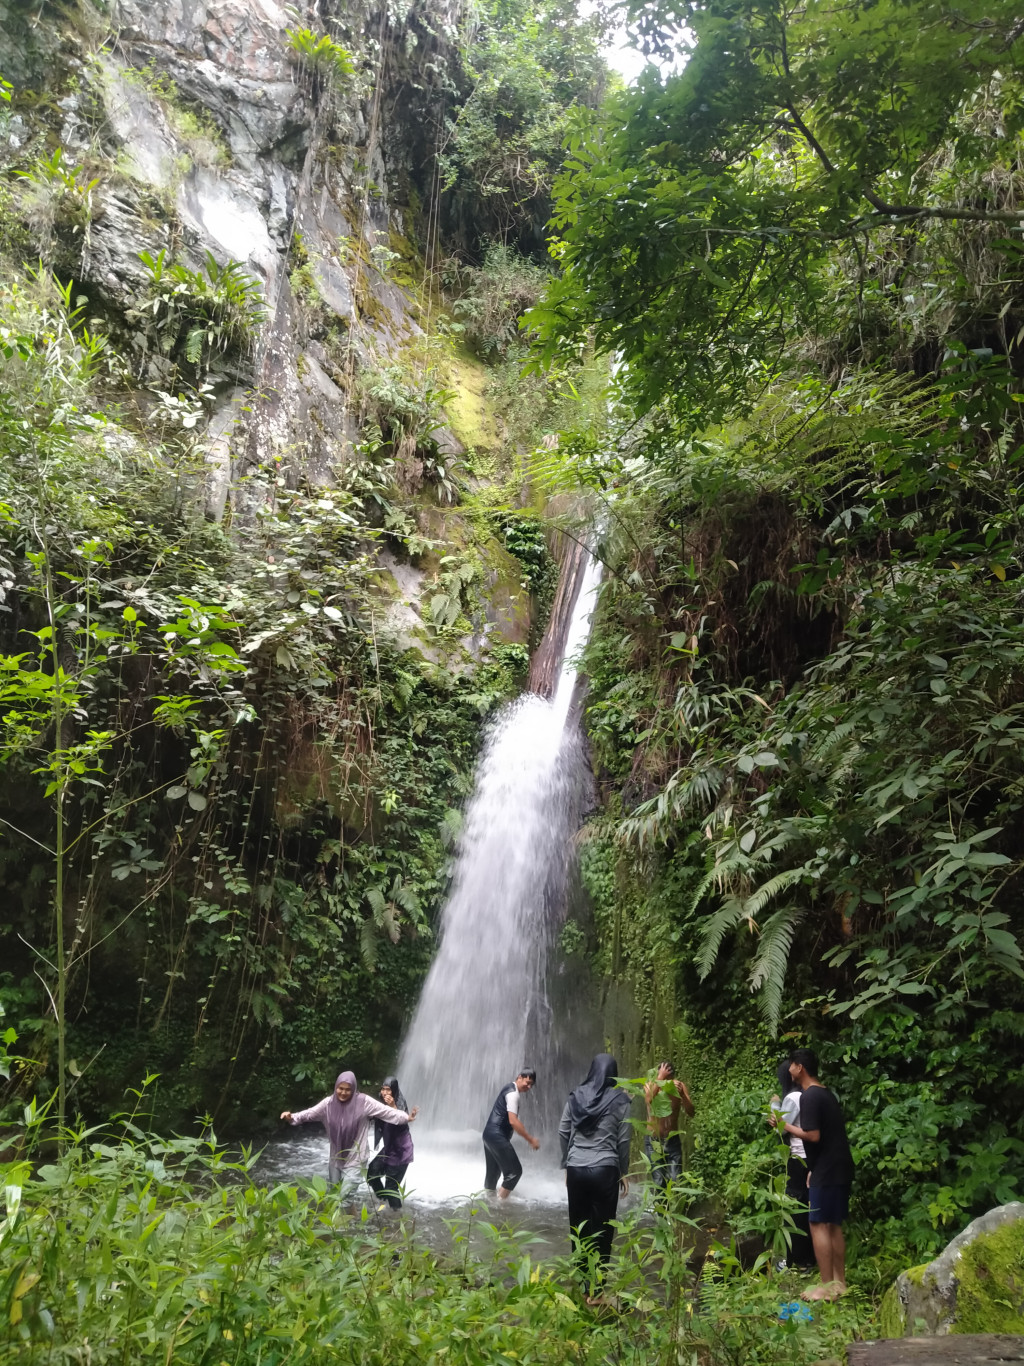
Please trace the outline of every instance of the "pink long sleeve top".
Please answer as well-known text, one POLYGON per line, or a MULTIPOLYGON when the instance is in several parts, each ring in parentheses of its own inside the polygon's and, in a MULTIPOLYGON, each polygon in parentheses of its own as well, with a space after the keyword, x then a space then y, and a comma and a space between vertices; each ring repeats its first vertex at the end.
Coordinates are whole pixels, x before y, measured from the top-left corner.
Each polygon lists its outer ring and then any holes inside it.
MULTIPOLYGON (((331 1153, 330 1158, 332 1164, 345 1171, 358 1171, 369 1161, 370 1149, 368 1134, 370 1120, 378 1119, 390 1124, 409 1123, 410 1115, 406 1112, 387 1105, 362 1093, 358 1093, 345 1105, 362 1105, 362 1111, 354 1139, 349 1147, 331 1153)), ((330 1135, 329 1117, 332 1105, 338 1105, 331 1094, 308 1109, 292 1113, 290 1122, 293 1126, 302 1123, 321 1122, 330 1135)))

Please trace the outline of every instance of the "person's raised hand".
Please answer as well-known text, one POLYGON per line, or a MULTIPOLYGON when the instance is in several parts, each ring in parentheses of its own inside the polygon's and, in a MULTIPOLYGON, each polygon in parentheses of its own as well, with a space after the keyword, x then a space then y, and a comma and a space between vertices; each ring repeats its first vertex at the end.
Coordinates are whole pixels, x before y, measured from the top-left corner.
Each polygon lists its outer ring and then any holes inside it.
POLYGON ((291 1122, 292 1118, 292 1112, 287 1110, 282 1112, 281 1113, 280 1118, 289 1122, 291 1122))
POLYGON ((413 1122, 417 1116, 419 1112, 419 1107, 417 1106, 412 1108, 409 1112, 409 1122, 413 1122))

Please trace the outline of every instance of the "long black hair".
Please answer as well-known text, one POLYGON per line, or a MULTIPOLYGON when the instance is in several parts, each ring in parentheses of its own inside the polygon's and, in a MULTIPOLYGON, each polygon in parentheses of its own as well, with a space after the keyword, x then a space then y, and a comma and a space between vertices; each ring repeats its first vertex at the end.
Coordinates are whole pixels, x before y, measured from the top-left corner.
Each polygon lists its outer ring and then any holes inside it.
POLYGON ((788 1057, 778 1063, 777 1075, 780 1098, 794 1090, 800 1089, 799 1084, 793 1079, 789 1070, 790 1060, 788 1057))

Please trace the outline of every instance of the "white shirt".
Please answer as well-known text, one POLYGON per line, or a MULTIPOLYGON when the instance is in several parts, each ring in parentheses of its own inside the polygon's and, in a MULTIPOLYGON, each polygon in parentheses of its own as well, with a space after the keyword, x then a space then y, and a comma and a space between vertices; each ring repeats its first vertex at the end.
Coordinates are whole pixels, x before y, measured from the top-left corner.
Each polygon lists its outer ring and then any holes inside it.
MULTIPOLYGON (((780 1107, 785 1121, 800 1127, 800 1106, 801 1090, 792 1090, 781 1101, 780 1107)), ((803 1141, 792 1134, 788 1134, 791 1155, 806 1159, 806 1154, 803 1141)))
POLYGON ((520 1094, 517 1087, 513 1086, 511 1090, 505 1095, 505 1103, 507 1112, 518 1116, 520 1098, 520 1094))

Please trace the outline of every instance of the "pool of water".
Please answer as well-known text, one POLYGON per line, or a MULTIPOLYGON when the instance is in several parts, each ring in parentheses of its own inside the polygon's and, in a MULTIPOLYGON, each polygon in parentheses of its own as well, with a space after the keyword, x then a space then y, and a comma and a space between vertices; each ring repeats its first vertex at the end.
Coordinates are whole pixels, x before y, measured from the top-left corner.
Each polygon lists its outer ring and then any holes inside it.
MULTIPOLYGON (((550 1155, 517 1146, 524 1169, 520 1183, 506 1201, 483 1193, 484 1156, 480 1134, 474 1130, 454 1131, 433 1130, 415 1133, 415 1159, 405 1176, 405 1204, 401 1215, 381 1214, 387 1222, 399 1221, 433 1247, 450 1247, 455 1233, 473 1223, 472 1244, 477 1252, 487 1240, 486 1225, 504 1227, 522 1237, 524 1247, 534 1259, 568 1254, 570 1250, 564 1176, 550 1155)), ((268 1142, 251 1173, 256 1182, 270 1185, 301 1178, 327 1176, 328 1144, 324 1134, 310 1130, 268 1142)), ((376 1214, 376 1201, 365 1184, 356 1199, 376 1214)), ((635 1188, 619 1204, 620 1217, 642 1198, 635 1188)))

